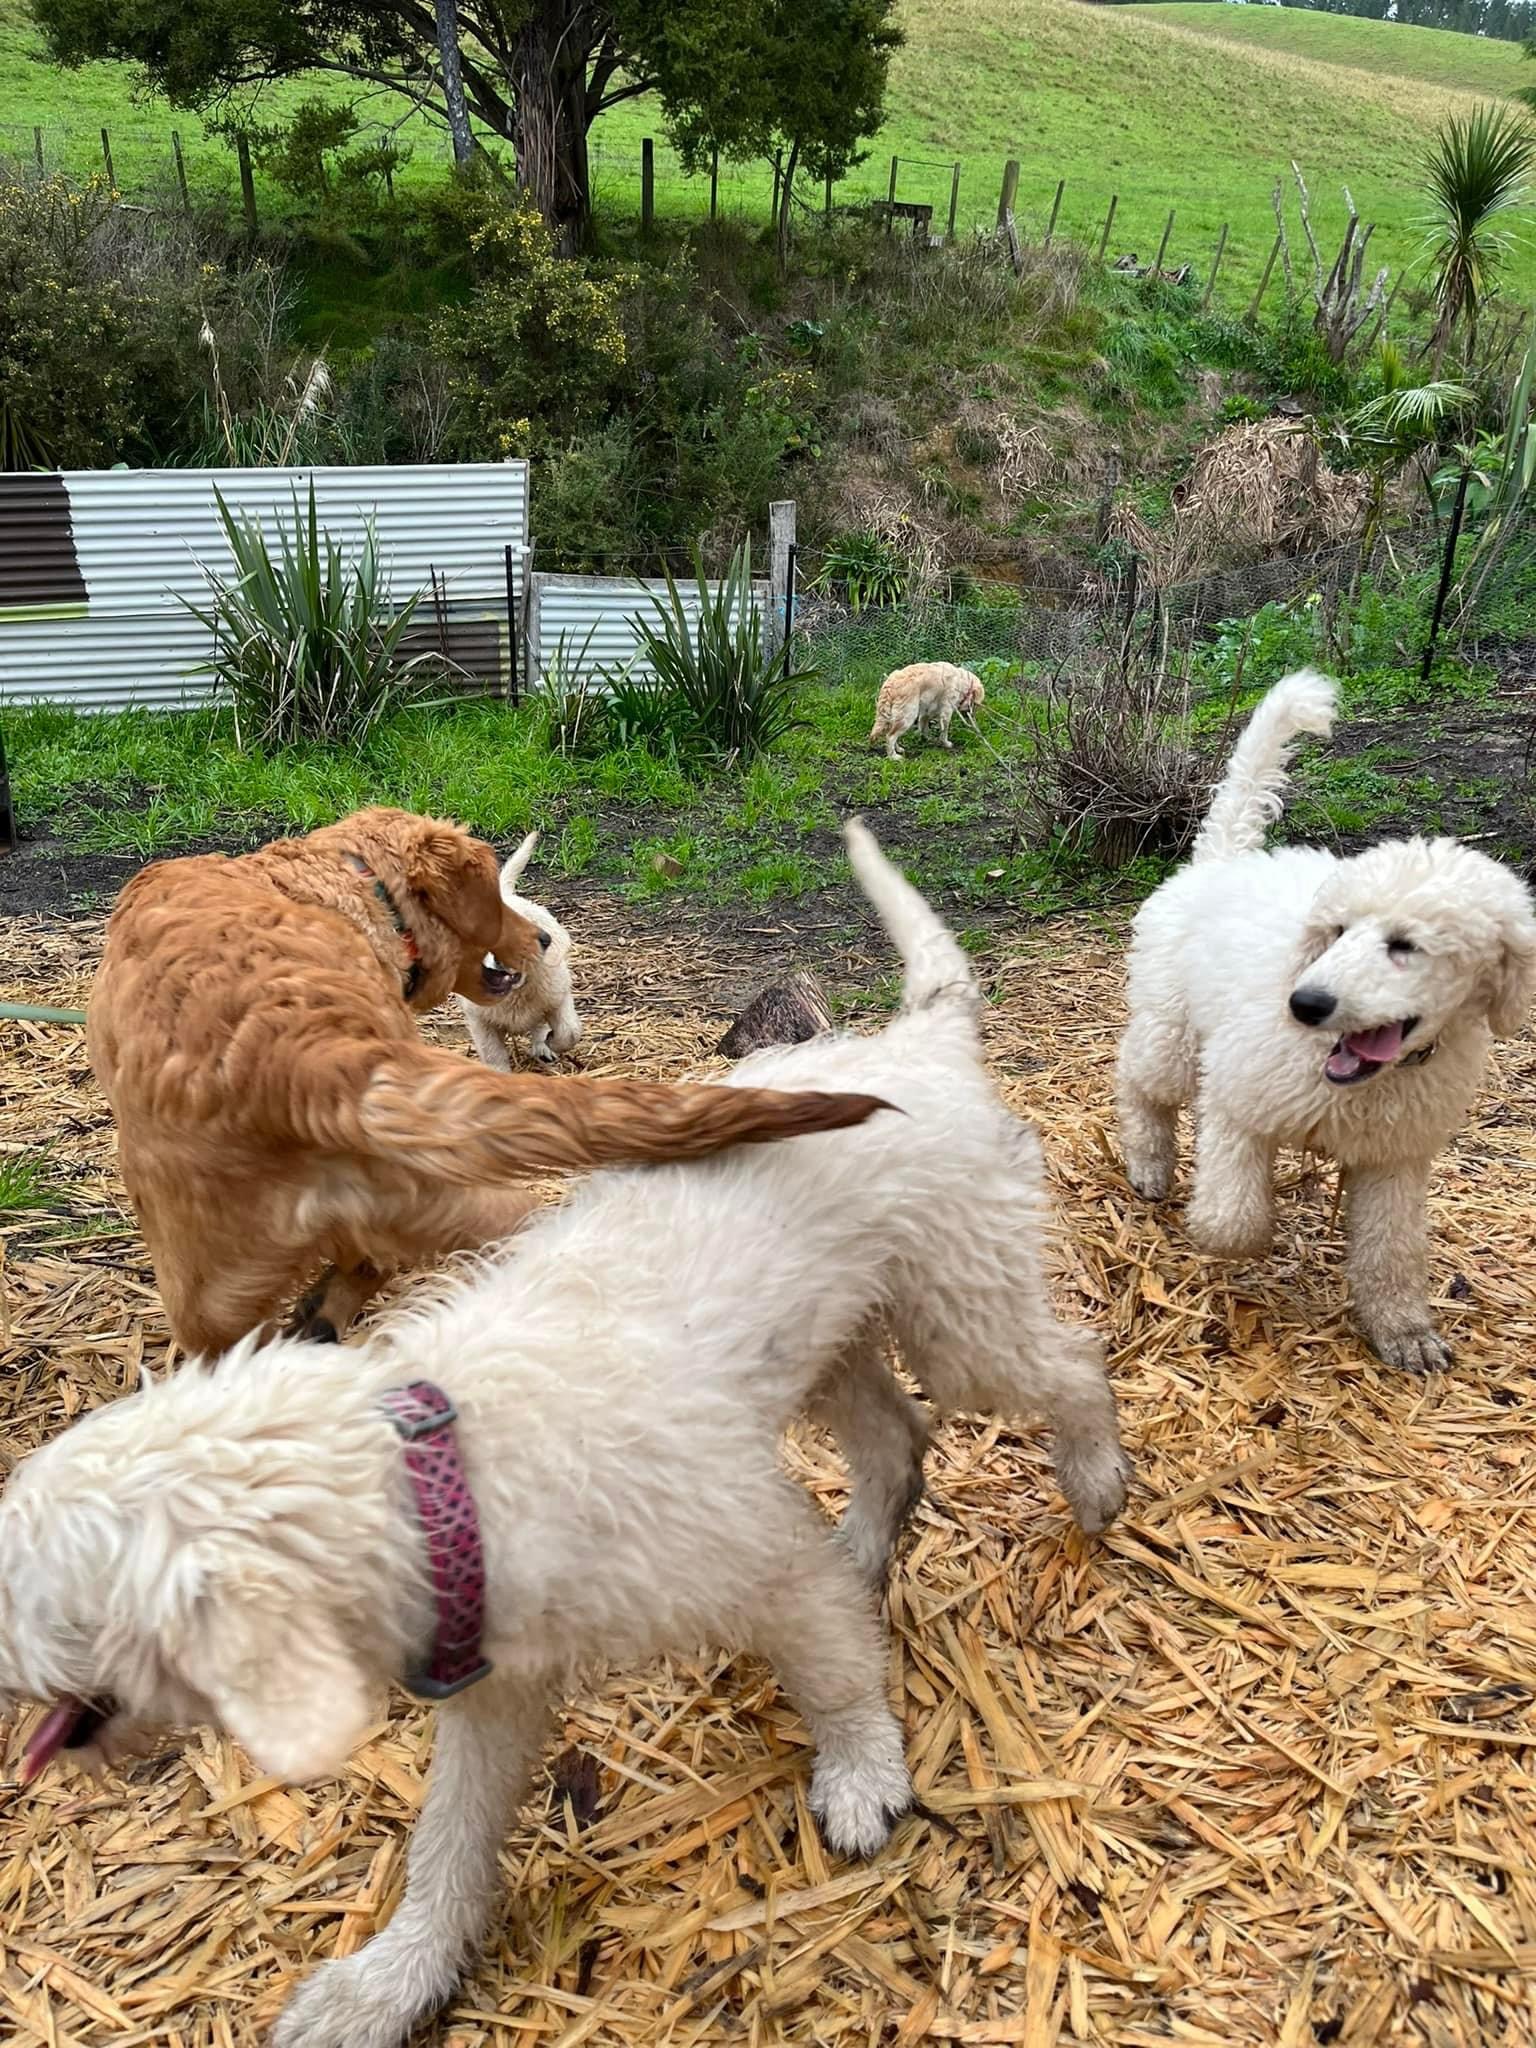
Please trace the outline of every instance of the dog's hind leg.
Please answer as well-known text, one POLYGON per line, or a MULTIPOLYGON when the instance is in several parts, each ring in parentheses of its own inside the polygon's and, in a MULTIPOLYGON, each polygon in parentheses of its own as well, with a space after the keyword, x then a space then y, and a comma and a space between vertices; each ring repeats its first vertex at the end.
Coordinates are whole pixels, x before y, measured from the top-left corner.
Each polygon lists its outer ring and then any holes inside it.
POLYGON ((853 1492, 838 1532, 870 1586, 877 1592, 883 1587, 899 1533, 923 1495, 923 1463, 928 1437, 926 1413, 893 1380, 876 1333, 857 1338, 819 1387, 810 1406, 812 1417, 832 1431, 849 1465, 853 1492))
POLYGON ((912 1799, 900 1728, 885 1698, 886 1657, 883 1635, 858 1566, 802 1493, 785 1483, 785 1524, 777 1534, 776 1569, 748 1620, 749 1646, 771 1662, 808 1726, 816 1749, 810 1801, 829 1846, 841 1856, 870 1856, 882 1846, 912 1799))
POLYGON ((1451 1364, 1452 1350, 1437 1332, 1429 1309, 1425 1204, 1432 1160, 1414 1160, 1390 1169, 1352 1170, 1347 1175, 1350 1284, 1357 1324, 1371 1346, 1386 1363, 1407 1370, 1438 1371, 1451 1364))
POLYGON ((550 1702, 541 1689, 526 1689, 492 1677, 441 1708, 425 1805, 409 1845, 405 1896, 388 1925, 355 1955, 324 1964, 298 1988, 271 2033, 272 2048, 395 2048, 451 1995, 488 1922, 497 1891, 499 1853, 518 1800, 528 1781, 550 1722, 550 1702))
POLYGON ((1183 1031, 1175 1024, 1134 1016, 1131 1026, 1122 1038, 1117 1065, 1116 1088, 1120 1142, 1128 1178, 1138 1194, 1160 1202, 1171 1193, 1177 1157, 1177 1110, 1193 1091, 1194 1074, 1183 1031))

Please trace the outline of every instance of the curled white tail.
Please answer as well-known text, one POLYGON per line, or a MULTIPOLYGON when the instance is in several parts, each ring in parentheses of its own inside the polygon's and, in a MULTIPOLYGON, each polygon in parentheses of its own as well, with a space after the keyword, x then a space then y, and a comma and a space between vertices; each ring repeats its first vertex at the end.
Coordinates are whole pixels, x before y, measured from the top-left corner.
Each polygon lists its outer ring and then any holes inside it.
POLYGON ((1280 814, 1292 743, 1301 733, 1328 735, 1336 710, 1336 685, 1315 670, 1303 670, 1282 679, 1262 699, 1239 738, 1194 845, 1193 861, 1227 859, 1262 848, 1269 824, 1280 814))
POLYGON ((926 900, 889 861, 862 820, 852 819, 844 825, 844 838, 855 877, 885 927, 904 965, 903 1008, 909 1010, 947 996, 973 1005, 980 997, 970 959, 926 900))
POLYGON ((537 845, 540 835, 536 830, 526 836, 519 846, 503 865, 500 878, 503 885, 514 888, 528 864, 537 845))

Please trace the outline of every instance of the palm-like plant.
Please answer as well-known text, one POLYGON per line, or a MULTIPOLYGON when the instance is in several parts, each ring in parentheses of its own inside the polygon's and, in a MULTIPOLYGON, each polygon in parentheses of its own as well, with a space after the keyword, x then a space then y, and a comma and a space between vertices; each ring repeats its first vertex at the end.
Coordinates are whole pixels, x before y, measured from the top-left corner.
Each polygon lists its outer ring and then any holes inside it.
POLYGON ((1475 402, 1475 394, 1463 383, 1438 379, 1415 385, 1398 350, 1385 343, 1378 354, 1382 391, 1353 412, 1338 428, 1336 438, 1344 454, 1359 461, 1371 479, 1361 546, 1363 563, 1367 561, 1381 521, 1387 485, 1407 464, 1434 448, 1475 402))
POLYGON ((1464 323, 1470 340, 1474 337, 1479 309, 1494 287, 1513 240, 1507 217, 1524 201, 1536 156, 1536 140, 1525 116, 1506 107, 1482 106, 1466 117, 1450 117, 1435 136, 1423 163, 1431 206, 1428 240, 1437 314, 1430 341, 1431 358, 1437 375, 1444 351, 1458 323, 1464 323))

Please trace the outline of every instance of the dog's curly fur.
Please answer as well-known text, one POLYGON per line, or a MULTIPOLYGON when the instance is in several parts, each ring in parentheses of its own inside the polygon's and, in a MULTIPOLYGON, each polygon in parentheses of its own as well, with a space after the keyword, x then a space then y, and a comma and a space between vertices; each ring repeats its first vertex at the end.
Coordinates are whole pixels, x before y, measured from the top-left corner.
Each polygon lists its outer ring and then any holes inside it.
POLYGON ((979 1056, 977 991, 966 954, 857 826, 850 854, 907 964, 905 1009, 879 1038, 829 1037, 755 1056, 713 1092, 729 1097, 762 1086, 884 1092, 903 1110, 836 1137, 679 1168, 599 1175, 502 1252, 474 1261, 345 1353, 247 1341, 218 1368, 190 1367, 90 1416, 18 1467, 0 1501, 0 1708, 20 1698, 112 1696, 122 1709, 99 1738, 110 1754, 136 1722, 214 1721, 242 1741, 261 1770, 300 1781, 335 1770, 373 1720, 379 1688, 420 1658, 434 1627, 423 1548, 383 1390, 425 1375, 453 1399, 484 1538, 490 1677, 445 1707, 403 1903, 381 1936, 302 1985, 276 2028, 277 2048, 394 2048, 452 1989, 493 1905, 499 1845, 562 1691, 583 1666, 725 1639, 769 1657, 805 1716, 817 1748, 810 1800, 835 1852, 873 1853, 911 1797, 899 1728, 885 1700, 885 1657, 874 1596, 904 1516, 920 1492, 926 1423, 885 1365, 884 1332, 939 1405, 1015 1416, 1039 1408, 1055 1428, 1055 1470, 1079 1524, 1101 1530, 1123 1506, 1127 1472, 1097 1340, 1053 1317, 1040 1266, 1046 1204, 1037 1139, 1000 1104, 979 1056), (778 1462, 782 1430, 806 1411, 828 1421, 847 1451, 855 1483, 842 1529, 831 1530, 778 1462))
POLYGON ((636 1082, 501 1075, 420 1042, 415 1019, 449 995, 483 992, 488 954, 516 973, 537 971, 541 931, 503 903, 494 851, 453 825, 383 808, 239 858, 195 857, 152 864, 126 885, 112 914, 88 1009, 88 1056, 117 1119, 121 1172, 138 1214, 174 1334, 188 1352, 216 1352, 276 1315, 323 1262, 334 1268, 327 1287, 307 1305, 312 1329, 338 1331, 388 1270, 507 1237, 524 1219, 533 1199, 514 1179, 527 1171, 704 1156, 730 1144, 840 1127, 878 1107, 866 1097, 741 1095, 636 1082), (408 1000, 405 979, 413 950, 420 970, 408 1000))
POLYGON ((1158 1200, 1172 1192, 1178 1106, 1193 1103, 1196 1126, 1195 1182, 1187 1220, 1196 1242, 1216 1256, 1256 1256, 1271 1242, 1273 1156, 1281 1145, 1305 1148, 1338 1161, 1349 1197, 1350 1279, 1359 1329, 1386 1362, 1431 1370, 1450 1360, 1428 1307, 1425 1201, 1432 1161, 1464 1121, 1484 1072, 1491 1039, 1519 1031, 1536 990, 1536 916, 1525 884, 1495 861, 1450 839, 1389 841, 1347 860, 1317 848, 1263 849, 1266 825, 1279 808, 1290 745, 1299 733, 1327 734, 1336 709, 1333 685, 1309 671, 1283 680, 1263 700, 1239 741, 1188 865, 1154 893, 1137 915, 1129 967, 1130 1021, 1119 1047, 1119 1129, 1128 1173, 1139 1192, 1158 1200))
POLYGON ((460 994, 455 999, 474 1048, 485 1064, 500 1072, 511 1072, 508 1041, 515 1037, 527 1038, 531 1055, 542 1064, 552 1066, 581 1041, 582 1028, 575 1002, 571 970, 572 942, 567 929, 548 909, 518 894, 516 886, 538 843, 539 833, 529 833, 501 869, 500 883, 502 898, 509 909, 546 933, 548 944, 519 987, 497 1001, 472 1000, 460 994))

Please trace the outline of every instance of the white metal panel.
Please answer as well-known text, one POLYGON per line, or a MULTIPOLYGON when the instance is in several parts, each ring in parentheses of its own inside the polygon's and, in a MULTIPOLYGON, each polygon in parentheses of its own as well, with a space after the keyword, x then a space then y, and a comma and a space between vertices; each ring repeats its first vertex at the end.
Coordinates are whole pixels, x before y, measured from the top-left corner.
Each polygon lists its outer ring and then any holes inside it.
POLYGON ((71 619, 0 622, 0 703, 52 702, 90 711, 118 710, 136 706, 173 710, 211 701, 211 677, 193 672, 208 653, 208 634, 186 613, 153 612, 140 614, 105 614, 71 619))
MULTIPOLYGON (((635 673, 650 673, 650 665, 638 656, 641 628, 660 624, 656 599, 670 606, 666 583, 660 580, 616 579, 536 574, 534 579, 533 651, 540 678, 555 660, 563 639, 570 671, 586 676, 630 665, 635 673)), ((691 580, 676 587, 687 620, 692 628, 699 614, 697 585, 691 580)), ((766 611, 767 585, 754 581, 752 593, 761 620, 766 611)))
POLYGON ((491 595, 505 587, 505 546, 512 545, 514 569, 519 572, 527 544, 527 464, 518 463, 297 469, 90 471, 64 473, 76 548, 92 612, 102 609, 143 612, 181 597, 201 598, 208 591, 204 566, 227 574, 233 565, 215 500, 218 491, 237 518, 254 517, 272 537, 292 529, 295 507, 305 515, 312 480, 319 525, 351 561, 360 554, 368 519, 376 525, 387 596, 398 601, 427 586, 434 571, 455 594, 491 595))

